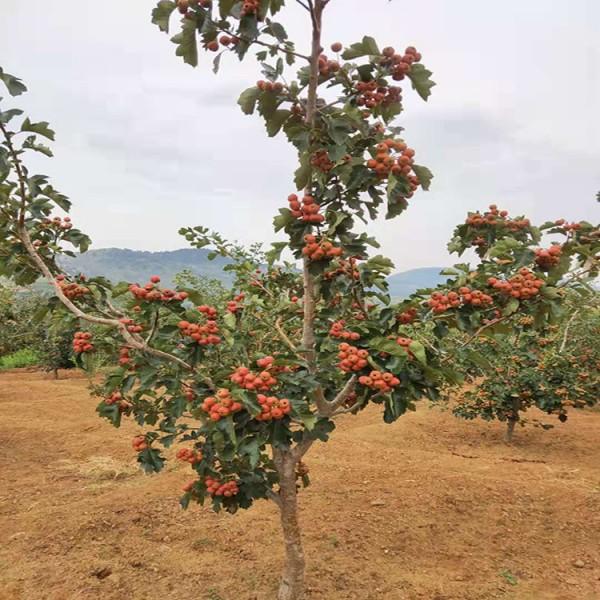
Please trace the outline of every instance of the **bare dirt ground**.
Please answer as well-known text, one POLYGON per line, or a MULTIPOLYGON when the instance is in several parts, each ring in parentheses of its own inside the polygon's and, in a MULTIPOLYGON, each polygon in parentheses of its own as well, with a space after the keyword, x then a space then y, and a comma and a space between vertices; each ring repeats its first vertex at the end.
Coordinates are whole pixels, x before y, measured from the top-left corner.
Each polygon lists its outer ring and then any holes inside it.
MULTIPOLYGON (((359 417, 344 417, 328 445, 319 444, 307 457, 314 485, 302 493, 301 502, 308 564, 309 600, 422 600, 600 600, 600 413, 580 412, 555 430, 519 429, 512 448, 502 443, 502 425, 462 421, 424 405, 392 426, 383 424, 375 409, 359 417)), ((140 428, 128 422, 118 431, 94 414, 96 399, 88 397, 86 380, 72 375, 57 382, 40 373, 0 373, 0 600, 272 600, 283 557, 275 508, 265 501, 232 517, 195 506, 185 513, 177 506, 181 485, 190 478, 189 468, 174 465, 161 475, 145 476, 134 468, 130 439, 140 428)))

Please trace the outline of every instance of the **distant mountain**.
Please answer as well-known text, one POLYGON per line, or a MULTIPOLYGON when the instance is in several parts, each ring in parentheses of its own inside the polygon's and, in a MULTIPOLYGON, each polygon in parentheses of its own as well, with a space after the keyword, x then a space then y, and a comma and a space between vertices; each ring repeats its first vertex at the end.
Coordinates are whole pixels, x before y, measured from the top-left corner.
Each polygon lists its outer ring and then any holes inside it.
MULTIPOLYGON (((81 273, 91 277, 102 275, 114 282, 123 281, 144 283, 153 275, 159 275, 164 285, 172 285, 174 276, 186 268, 196 274, 216 279, 226 284, 230 283, 232 278, 230 274, 221 270, 229 261, 221 257, 217 257, 212 261, 208 259, 209 249, 182 249, 173 251, 153 252, 111 248, 89 251, 74 258, 66 257, 62 259, 63 268, 72 274, 81 273)), ((391 294, 394 298, 404 298, 420 288, 433 287, 446 279, 440 273, 442 267, 430 267, 409 270, 392 275, 388 280, 391 294)))
POLYGON ((183 249, 171 251, 154 252, 112 248, 91 250, 74 258, 64 257, 61 262, 64 269, 71 274, 82 273, 90 277, 102 275, 114 282, 122 281, 144 283, 153 275, 160 276, 163 284, 169 286, 173 284, 173 279, 176 274, 186 269, 200 275, 220 280, 224 283, 231 283, 232 275, 222 270, 229 261, 222 257, 218 256, 213 260, 209 260, 208 256, 210 251, 206 249, 183 249))
POLYGON ((446 281, 447 277, 439 274, 444 269, 441 267, 426 267, 409 270, 392 275, 388 278, 388 282, 391 296, 399 299, 407 297, 418 289, 425 288, 434 287, 446 281))

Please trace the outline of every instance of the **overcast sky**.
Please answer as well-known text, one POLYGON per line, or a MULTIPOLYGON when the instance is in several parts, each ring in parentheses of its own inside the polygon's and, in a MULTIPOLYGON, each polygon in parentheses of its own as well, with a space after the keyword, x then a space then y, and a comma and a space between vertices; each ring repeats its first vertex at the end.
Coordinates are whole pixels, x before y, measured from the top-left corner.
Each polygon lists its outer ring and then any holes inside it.
MULTIPOLYGON (((174 56, 174 45, 149 21, 153 0, 89 0, 1 0, 0 66, 24 79, 31 91, 15 100, 34 120, 49 120, 57 132, 54 160, 41 158, 34 167, 53 177, 55 185, 73 199, 75 223, 93 237, 95 247, 121 247, 150 250, 176 249, 186 245, 176 232, 180 226, 201 224, 221 231, 226 237, 244 242, 272 240, 271 219, 291 191, 296 154, 282 139, 267 139, 260 118, 244 116, 235 104, 240 91, 257 81, 257 67, 251 59, 241 65, 232 56, 223 61, 220 76, 212 75, 209 56, 202 55, 200 68, 193 69, 174 56)), ((418 47, 437 84, 428 104, 406 89, 406 111, 399 119, 420 163, 429 166, 436 176, 430 193, 418 193, 402 217, 370 226, 399 271, 415 267, 452 264, 444 248, 455 224, 463 220, 467 211, 486 207, 491 201, 515 213, 525 212, 535 221, 561 217, 598 221, 599 209, 594 196, 600 188, 600 2, 596 0, 506 0, 497 3, 478 0, 430 0, 419 2, 375 0, 332 0, 324 22, 324 43, 357 41, 366 32, 383 45, 418 47)), ((301 49, 307 46, 306 16, 292 5, 279 14, 301 49)))

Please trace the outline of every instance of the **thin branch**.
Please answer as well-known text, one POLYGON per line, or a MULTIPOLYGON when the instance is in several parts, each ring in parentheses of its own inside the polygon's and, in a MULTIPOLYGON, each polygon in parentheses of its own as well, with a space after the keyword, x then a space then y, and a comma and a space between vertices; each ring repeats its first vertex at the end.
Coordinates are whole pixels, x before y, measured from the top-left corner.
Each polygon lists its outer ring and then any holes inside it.
POLYGON ((355 388, 357 380, 357 375, 353 375, 346 383, 342 389, 330 404, 332 410, 334 410, 342 405, 347 399, 351 395, 355 388))
POLYGON ((157 309, 154 319, 151 330, 145 340, 146 345, 147 343, 148 345, 156 333, 159 322, 159 312, 157 309))
POLYGON ((295 0, 297 4, 298 4, 303 7, 303 8, 309 12, 311 11, 310 7, 301 0, 295 0))
POLYGON ((17 174, 19 185, 19 192, 21 196, 21 204, 19 212, 19 225, 24 225, 25 219, 26 197, 27 197, 25 183, 26 179, 22 169, 22 165, 17 153, 14 148, 9 134, 3 123, 0 120, 0 129, 5 139, 9 153, 12 158, 17 174))
MULTIPOLYGON (((504 321, 510 317, 508 316, 504 316, 497 319, 493 319, 488 323, 484 325, 474 332, 467 340, 457 347, 457 350, 461 350, 468 345, 475 339, 484 331, 489 328, 499 323, 504 321)), ((442 361, 443 362, 452 357, 451 355, 447 355, 442 361)))
POLYGON ((294 51, 278 44, 270 44, 257 39, 252 39, 241 36, 225 28, 217 26, 217 24, 213 22, 218 30, 234 38, 242 40, 250 45, 255 44, 271 49, 275 49, 278 51, 301 58, 307 61, 310 61, 310 57, 294 51))
POLYGON ((297 444, 292 450, 292 455, 296 462, 300 461, 303 457, 308 451, 314 443, 316 441, 313 439, 305 439, 297 444))
POLYGON ((579 313, 579 309, 577 309, 570 318, 566 324, 563 339, 561 345, 559 349, 559 354, 562 354, 566 346, 568 339, 569 330, 573 322, 579 313))
POLYGON ((293 352, 297 353, 298 351, 297 347, 293 343, 282 328, 281 317, 278 317, 275 322, 275 328, 278 334, 282 340, 293 352))
POLYGON ((274 502, 280 509, 282 505, 281 499, 278 493, 274 492, 274 491, 269 489, 266 493, 267 497, 274 502))

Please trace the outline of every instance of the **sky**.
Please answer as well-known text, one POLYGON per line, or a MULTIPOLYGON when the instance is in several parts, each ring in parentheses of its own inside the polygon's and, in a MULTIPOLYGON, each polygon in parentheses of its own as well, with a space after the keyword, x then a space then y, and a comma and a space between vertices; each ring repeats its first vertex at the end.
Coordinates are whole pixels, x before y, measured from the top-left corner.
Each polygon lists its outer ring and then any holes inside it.
MULTIPOLYGON (((211 72, 211 57, 201 53, 200 67, 193 69, 174 55, 174 44, 149 21, 153 1, 139 0, 121 1, 1 0, 0 66, 25 80, 30 92, 12 101, 35 120, 48 120, 57 133, 53 159, 37 158, 30 168, 51 176, 56 187, 72 199, 74 223, 93 237, 95 248, 118 247, 145 250, 166 250, 186 247, 177 230, 184 225, 204 225, 240 242, 273 241, 272 218, 294 190, 292 176, 297 157, 284 138, 267 138, 260 117, 243 115, 235 103, 240 92, 260 79, 254 59, 241 64, 232 56, 224 57, 218 77, 211 72)), ((418 192, 402 217, 368 226, 398 270, 454 263, 445 248, 455 225, 471 210, 484 209, 491 203, 539 222, 560 217, 597 222, 600 211, 594 196, 600 189, 600 4, 597 0, 506 0, 499 2, 432 0, 413 2, 378 0, 332 0, 326 11, 323 36, 326 47, 336 40, 349 45, 366 34, 374 36, 381 46, 417 46, 437 85, 427 104, 405 85, 405 111, 395 123, 405 128, 405 138, 417 151, 417 163, 426 165, 436 174, 430 192, 418 192)), ((309 24, 302 9, 289 1, 280 18, 300 51, 309 45, 309 24)))

